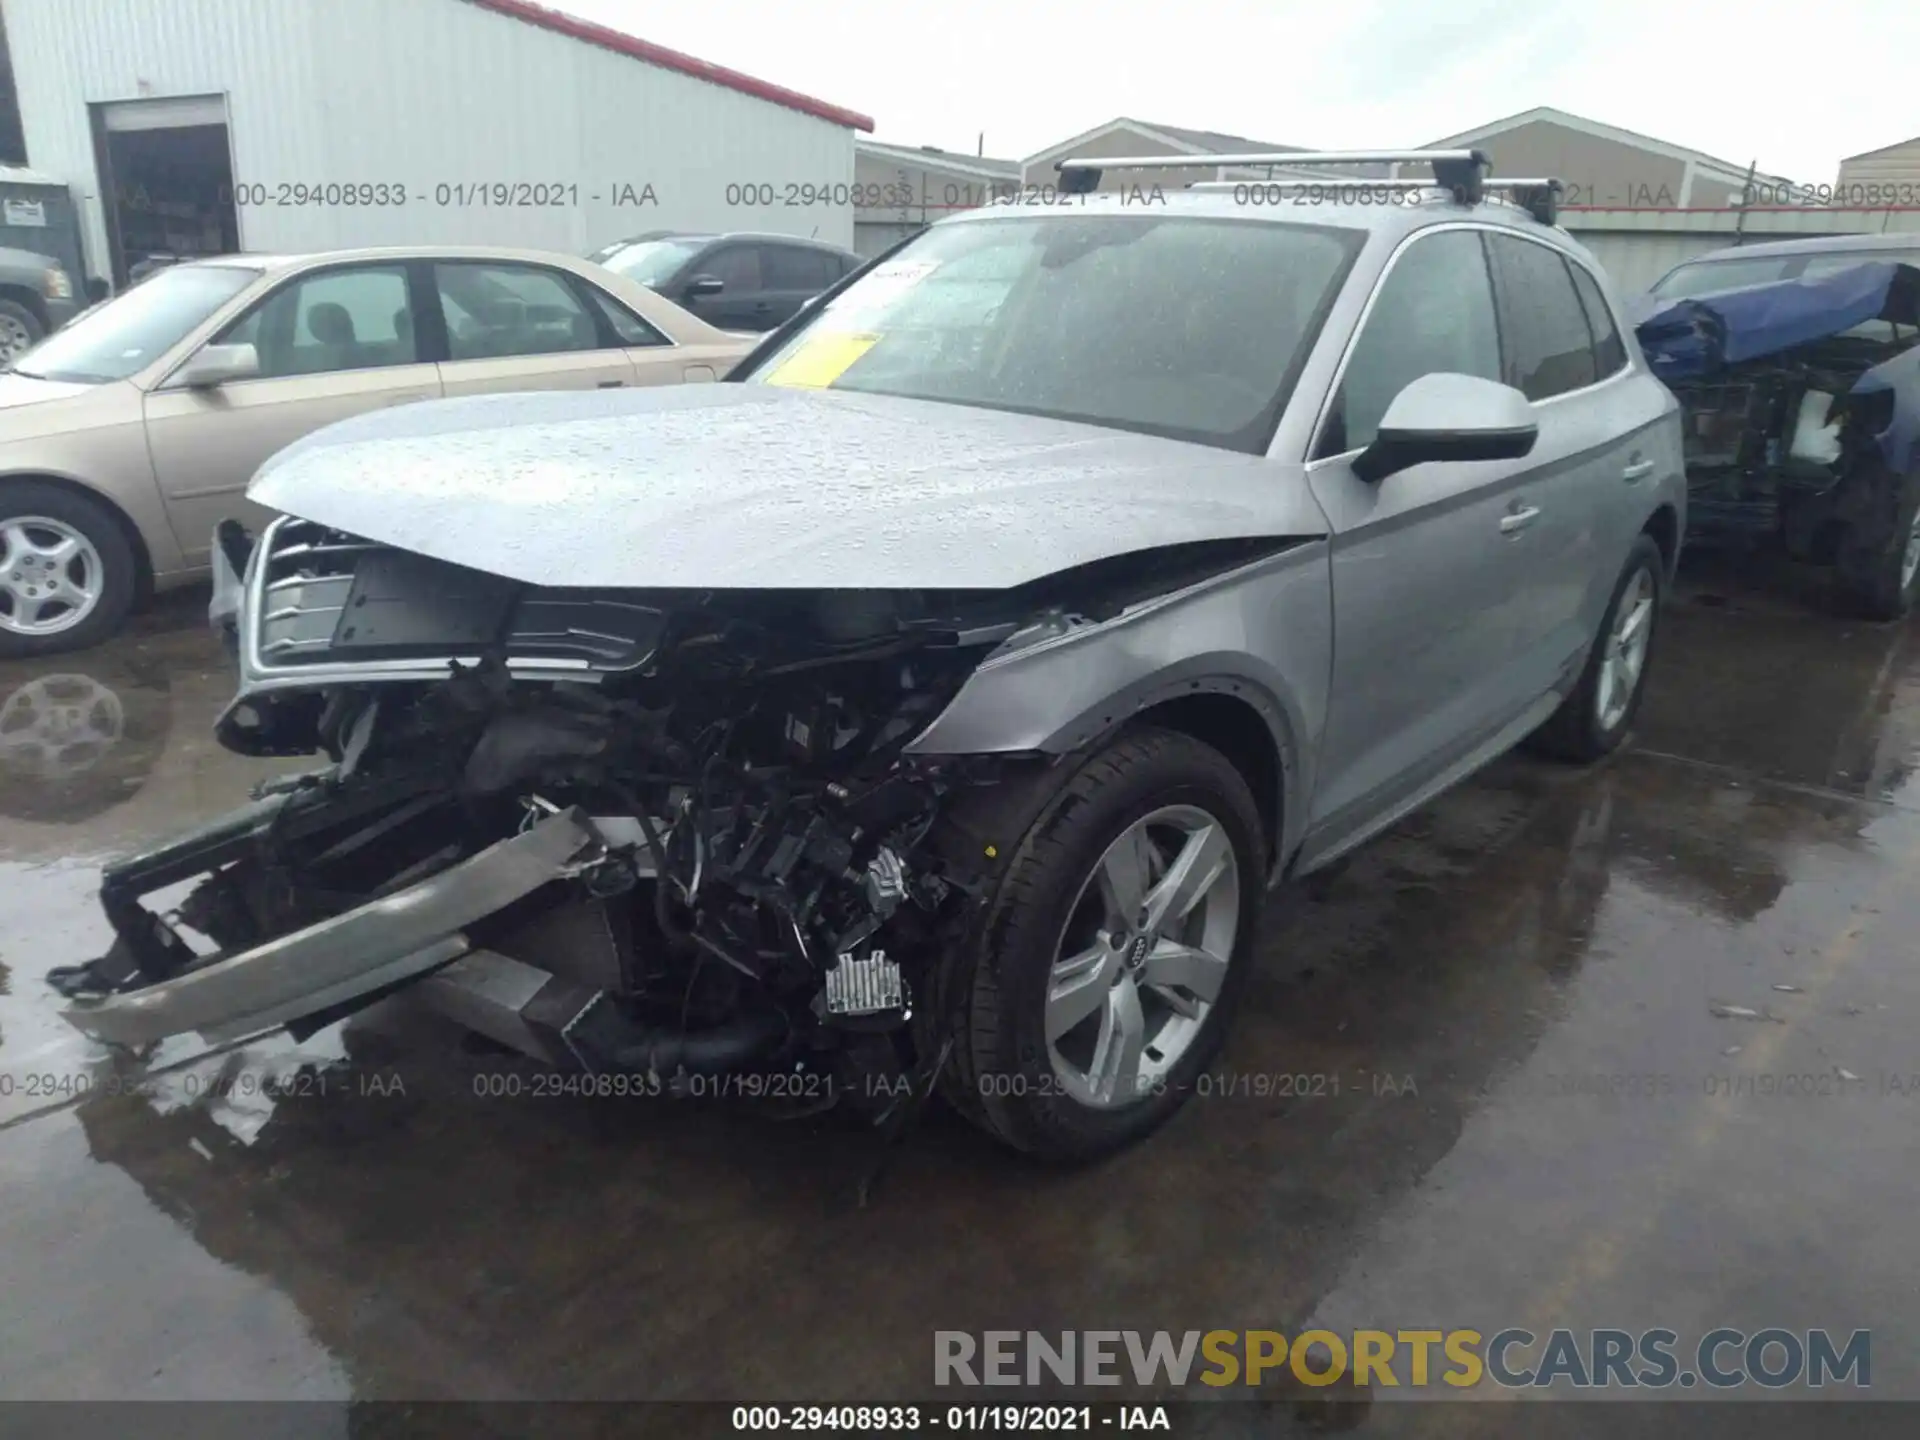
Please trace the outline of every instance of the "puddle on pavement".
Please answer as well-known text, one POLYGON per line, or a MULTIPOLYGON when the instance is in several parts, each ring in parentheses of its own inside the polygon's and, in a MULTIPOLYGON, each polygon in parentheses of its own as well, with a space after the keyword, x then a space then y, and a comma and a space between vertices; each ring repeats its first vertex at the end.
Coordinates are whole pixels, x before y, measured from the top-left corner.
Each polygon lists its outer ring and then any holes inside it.
MULTIPOLYGON (((390 1005, 296 1046, 281 1036, 211 1055, 184 1041, 157 1056, 161 1071, 113 1093, 111 1059, 60 1022, 41 976, 106 944, 94 897, 100 859, 230 808, 266 769, 217 749, 208 729, 232 682, 212 642, 199 634, 147 635, 53 667, 0 666, 0 703, 44 674, 82 675, 89 685, 42 687, 23 703, 18 765, 0 770, 0 1073, 96 1076, 87 1097, 30 1119, 0 1104, 0 1267, 14 1320, 0 1319, 0 1391, 28 1379, 38 1393, 465 1397, 804 1398, 826 1372, 883 1395, 923 1389, 930 1294, 944 1328, 1068 1328, 1111 1315, 1144 1329, 1446 1311, 1528 1300, 1489 1279, 1512 1271, 1525 1233, 1545 1274, 1669 1170, 1667 1208, 1699 1198, 1698 1150, 1760 1191, 1784 1182, 1751 1148, 1729 1158, 1694 1145, 1689 1114, 1542 1099, 1543 1072, 1706 1067, 1757 1028, 1713 1016, 1712 1003, 1775 1005, 1783 1041, 1861 1074, 1899 1062, 1915 1007, 1885 935, 1910 923, 1885 888, 1920 832, 1912 774, 1920 746, 1920 664, 1905 635, 1774 610, 1681 605, 1664 638, 1637 748, 1591 774, 1510 758, 1357 853, 1341 871, 1277 897, 1254 979, 1210 1093, 1148 1145, 1085 1172, 1036 1172, 936 1111, 868 1212, 850 1203, 872 1143, 835 1115, 785 1123, 685 1103, 485 1099, 473 1077, 525 1069, 390 1005), (1867 933, 1843 969, 1833 936, 1867 933)), ((1847 1130, 1801 1120, 1786 1128, 1782 1163, 1842 1174, 1862 1163, 1847 1130)), ((1886 1244, 1888 1210, 1859 1201, 1861 1239, 1886 1244)), ((1814 1238, 1858 1268, 1867 1264, 1823 1227, 1814 1238)), ((1877 1141, 1895 1118, 1890 1108, 1861 1122, 1877 1141)), ((1672 1232, 1697 1249, 1699 1226, 1673 1221, 1672 1232)), ((1685 1258, 1655 1253, 1655 1282, 1685 1258)))

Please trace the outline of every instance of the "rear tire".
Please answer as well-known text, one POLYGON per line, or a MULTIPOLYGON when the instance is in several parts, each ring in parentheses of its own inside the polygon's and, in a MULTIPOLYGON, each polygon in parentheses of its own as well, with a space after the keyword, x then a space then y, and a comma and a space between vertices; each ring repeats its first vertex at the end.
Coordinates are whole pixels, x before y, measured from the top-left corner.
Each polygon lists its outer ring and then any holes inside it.
POLYGON ((135 553, 117 517, 100 502, 56 484, 30 480, 0 481, 0 658, 36 657, 84 649, 106 640, 119 629, 136 598, 139 574, 135 553))
POLYGON ((1666 594, 1666 560, 1654 538, 1644 533, 1638 537, 1618 579, 1578 683, 1553 714, 1526 742, 1527 748, 1550 757, 1576 763, 1592 763, 1617 749, 1629 732, 1640 704, 1657 637, 1658 619, 1666 594), (1622 634, 1628 618, 1644 604, 1644 631, 1634 630, 1637 640, 1622 634), (1624 668, 1622 663, 1637 644, 1638 661, 1624 668))
POLYGON ((1050 1161, 1087 1160, 1135 1142, 1172 1118, 1219 1047, 1244 987, 1266 873, 1262 825, 1246 781, 1224 755, 1184 733, 1144 728, 1123 734, 1085 763, 1028 829, 1006 864, 978 939, 946 1087, 957 1109, 1008 1145, 1050 1161), (1136 861, 1148 884, 1133 892, 1124 879, 1136 861), (1061 1029, 1078 996, 1085 996, 1085 1017, 1061 1029), (1133 926, 1116 925, 1117 903, 1135 907, 1133 926), (1158 881, 1177 873, 1191 878, 1156 890, 1158 881), (1170 975, 1192 976, 1193 989, 1170 975))
POLYGON ((1910 613, 1920 589, 1920 476, 1908 476, 1903 483, 1892 526, 1874 544, 1857 541, 1855 529, 1849 529, 1841 538, 1836 560, 1839 581, 1853 611, 1869 621, 1894 621, 1910 613))

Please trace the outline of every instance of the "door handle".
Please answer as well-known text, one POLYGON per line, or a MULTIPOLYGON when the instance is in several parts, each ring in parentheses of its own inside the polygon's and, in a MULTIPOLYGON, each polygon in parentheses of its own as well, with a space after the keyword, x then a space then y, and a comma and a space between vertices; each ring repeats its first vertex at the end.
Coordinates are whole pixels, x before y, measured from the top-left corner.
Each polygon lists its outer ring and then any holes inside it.
POLYGON ((1527 506, 1518 506, 1502 517, 1499 523, 1499 529, 1504 535, 1518 532, 1529 526, 1540 513, 1539 507, 1527 506))
POLYGON ((1631 463, 1625 467, 1622 473, 1622 479, 1628 483, 1635 483, 1653 473, 1656 465, 1650 460, 1642 460, 1631 463))
POLYGON ((606 380, 598 382, 597 387, 601 389, 620 388, 624 386, 626 382, 618 379, 606 380))

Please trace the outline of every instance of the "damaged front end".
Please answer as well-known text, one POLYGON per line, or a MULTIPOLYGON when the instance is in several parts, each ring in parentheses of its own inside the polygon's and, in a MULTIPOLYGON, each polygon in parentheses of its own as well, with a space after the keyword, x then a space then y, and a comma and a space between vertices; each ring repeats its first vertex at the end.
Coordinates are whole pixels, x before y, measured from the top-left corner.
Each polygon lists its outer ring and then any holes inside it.
POLYGON ((874 1094, 873 1074, 911 1066, 915 1012, 940 1012, 942 978, 983 882, 940 834, 952 797, 1049 764, 1035 755, 918 755, 908 751, 988 655, 1055 640, 1140 598, 1229 567, 1272 543, 1173 547, 1008 591, 643 591, 542 587, 496 577, 291 518, 272 523, 250 555, 230 530, 219 539, 228 567, 213 608, 230 623, 243 683, 216 729, 223 746, 254 756, 320 755, 323 766, 261 787, 251 805, 200 831, 107 868, 101 898, 117 938, 106 957, 52 974, 74 1026, 102 1042, 139 1047, 188 1030, 218 1042, 283 1025, 302 1036, 402 988, 471 1029, 557 1066, 678 1074, 779 1066, 837 1070, 845 1092, 874 1094))
POLYGON ((1920 270, 1903 264, 1871 263, 1808 279, 1773 282, 1672 302, 1640 322, 1639 335, 1655 373, 1667 382, 1683 406, 1690 539, 1726 542, 1778 537, 1794 558, 1841 566, 1842 580, 1880 612, 1897 613, 1914 580, 1907 560, 1920 474, 1920 270))

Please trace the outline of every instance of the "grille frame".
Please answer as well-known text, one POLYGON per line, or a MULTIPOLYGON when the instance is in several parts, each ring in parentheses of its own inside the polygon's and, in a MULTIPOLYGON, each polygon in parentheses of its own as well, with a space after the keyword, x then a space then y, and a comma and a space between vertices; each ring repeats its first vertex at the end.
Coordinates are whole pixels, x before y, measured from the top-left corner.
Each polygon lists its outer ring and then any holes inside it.
MULTIPOLYGON (((273 690, 322 688, 333 685, 443 680, 454 666, 473 667, 486 658, 478 647, 466 645, 390 658, 335 655, 334 631, 354 585, 354 570, 340 560, 396 549, 292 516, 279 516, 264 528, 248 564, 238 628, 242 696, 273 690), (318 560, 324 573, 303 573, 318 560)), ((518 680, 587 683, 646 664, 653 651, 615 634, 572 625, 523 632, 534 653, 513 653, 513 631, 506 638, 505 668, 518 680)), ((625 608, 658 613, 653 607, 592 594, 544 591, 531 587, 512 608, 547 616, 569 607, 625 608)))

